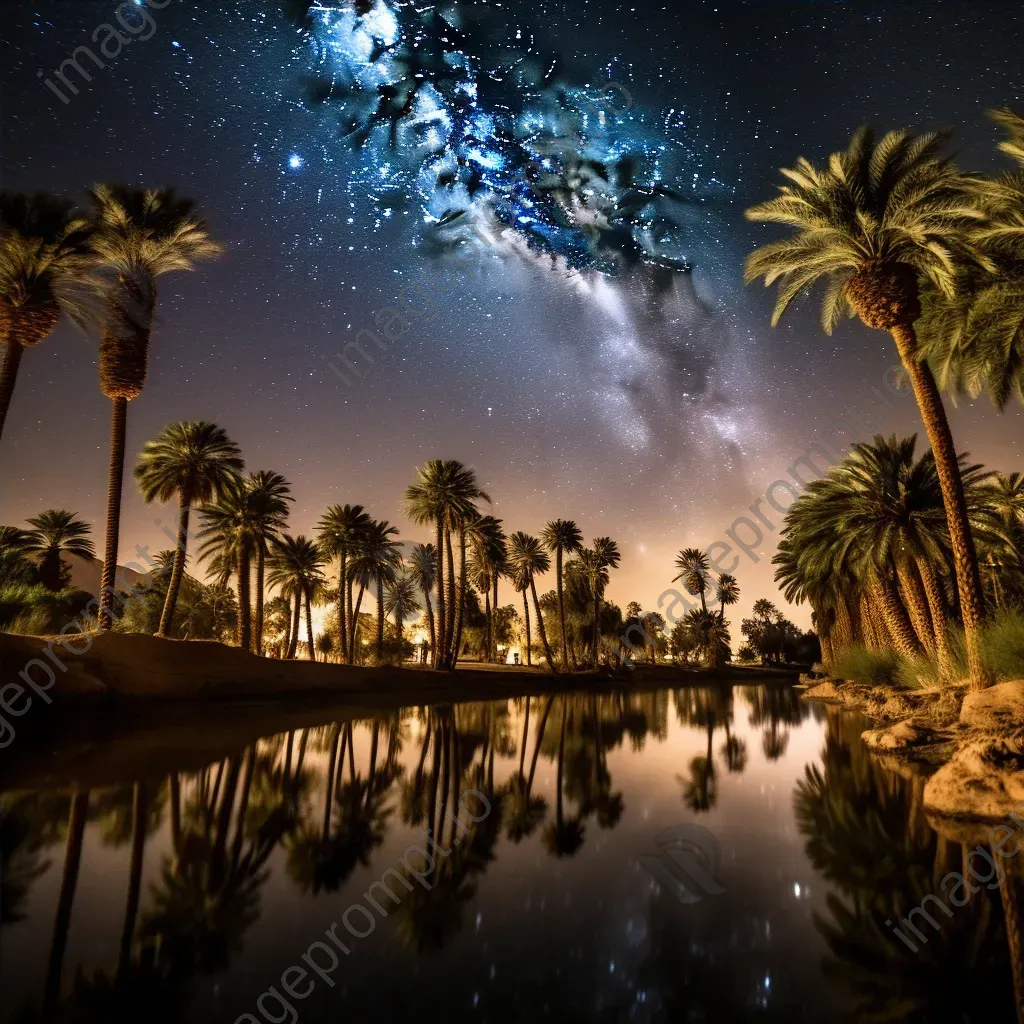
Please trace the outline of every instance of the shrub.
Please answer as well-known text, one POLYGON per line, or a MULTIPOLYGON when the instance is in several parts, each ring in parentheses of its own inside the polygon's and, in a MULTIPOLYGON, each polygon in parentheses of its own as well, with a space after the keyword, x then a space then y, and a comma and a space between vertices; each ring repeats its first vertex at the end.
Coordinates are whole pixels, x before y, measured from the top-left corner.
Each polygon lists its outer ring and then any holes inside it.
POLYGON ((879 686, 899 686, 902 682, 900 673, 902 660, 897 652, 891 650, 879 651, 871 650, 861 645, 854 645, 847 648, 835 659, 833 669, 836 676, 864 684, 879 686))
POLYGON ((994 619, 985 626, 982 636, 982 647, 985 663, 998 680, 1011 680, 1024 679, 1024 615, 1018 609, 1004 609, 998 613, 994 619))

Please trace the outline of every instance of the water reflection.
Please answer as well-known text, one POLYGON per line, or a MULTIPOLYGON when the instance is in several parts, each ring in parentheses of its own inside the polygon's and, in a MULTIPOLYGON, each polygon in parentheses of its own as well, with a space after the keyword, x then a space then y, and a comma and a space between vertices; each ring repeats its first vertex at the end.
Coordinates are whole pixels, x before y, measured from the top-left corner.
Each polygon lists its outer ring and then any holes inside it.
POLYGON ((7 1019, 85 1021, 142 1016, 156 1021, 235 1020, 387 868, 403 871, 412 886, 378 931, 347 958, 341 983, 299 1007, 308 1020, 336 1020, 340 1013, 396 1019, 459 1012, 480 1020, 982 1020, 1012 1016, 1011 960, 1022 953, 1004 929, 1004 910, 1020 896, 1014 882, 978 894, 915 954, 896 939, 885 923, 906 916, 963 859, 964 848, 933 833, 921 812, 921 779, 884 770, 858 742, 862 723, 804 706, 790 687, 774 686, 700 688, 425 706, 270 735, 197 770, 128 779, 113 788, 3 793, 0 1001, 7 1019), (634 865, 661 828, 695 819, 712 828, 723 844, 726 895, 684 908, 634 865), (448 851, 413 878, 400 859, 402 849, 428 839, 448 851), (459 810, 470 789, 481 794, 490 810, 473 822, 459 810))

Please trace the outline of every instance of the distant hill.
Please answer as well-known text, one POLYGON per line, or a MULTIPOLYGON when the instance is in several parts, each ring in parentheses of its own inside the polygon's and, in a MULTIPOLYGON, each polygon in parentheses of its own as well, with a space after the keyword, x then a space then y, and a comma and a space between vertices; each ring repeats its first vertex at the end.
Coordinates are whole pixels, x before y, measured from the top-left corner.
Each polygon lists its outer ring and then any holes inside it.
MULTIPOLYGON (((99 595, 102 573, 102 561, 97 558, 83 558, 78 556, 65 554, 62 559, 71 567, 71 585, 95 596, 99 595)), ((144 574, 132 569, 118 565, 116 576, 116 584, 119 589, 129 590, 138 585, 144 574)))

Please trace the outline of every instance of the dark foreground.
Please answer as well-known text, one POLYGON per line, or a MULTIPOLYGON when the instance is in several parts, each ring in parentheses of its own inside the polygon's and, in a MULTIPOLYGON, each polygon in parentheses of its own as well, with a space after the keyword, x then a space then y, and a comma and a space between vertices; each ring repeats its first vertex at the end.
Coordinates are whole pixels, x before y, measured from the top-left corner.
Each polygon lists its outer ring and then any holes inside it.
POLYGON ((891 774, 870 757, 859 740, 863 720, 799 701, 794 689, 774 683, 539 695, 528 698, 396 707, 388 699, 328 712, 315 702, 283 711, 281 703, 213 702, 199 719, 189 706, 121 715, 116 725, 92 711, 44 739, 3 750, 0 1014, 4 1020, 219 1022, 377 1020, 572 1021, 982 1021, 1015 1019, 1011 964, 1021 958, 1020 937, 1005 934, 1004 900, 1021 900, 1022 883, 983 888, 912 950, 885 925, 914 909, 970 851, 934 833, 921 812, 921 778, 891 774))

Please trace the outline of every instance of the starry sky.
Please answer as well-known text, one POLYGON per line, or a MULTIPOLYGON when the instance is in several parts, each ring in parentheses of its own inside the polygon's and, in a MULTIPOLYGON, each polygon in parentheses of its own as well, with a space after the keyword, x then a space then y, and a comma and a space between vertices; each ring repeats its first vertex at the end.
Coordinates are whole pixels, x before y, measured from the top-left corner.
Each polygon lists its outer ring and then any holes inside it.
MULTIPOLYGON (((360 146, 345 138, 345 104, 312 102, 312 82, 343 79, 352 54, 338 46, 338 14, 305 32, 272 0, 231 3, 162 0, 134 18, 131 40, 65 103, 45 83, 62 61, 116 16, 108 0, 5 0, 0 66, 0 186, 77 195, 96 180, 173 187, 194 198, 227 252, 217 263, 161 279, 147 390, 129 408, 128 460, 168 422, 192 417, 216 420, 242 445, 249 468, 279 470, 292 481, 296 501, 290 531, 310 533, 328 503, 358 502, 400 526, 407 539, 426 539, 401 516, 399 500, 417 465, 432 457, 458 458, 473 466, 507 528, 537 532, 548 518, 574 518, 588 537, 611 535, 624 552, 608 596, 666 612, 675 551, 718 541, 845 408, 867 434, 919 429, 913 403, 883 385, 895 356, 887 337, 851 323, 822 336, 810 303, 775 330, 768 325, 770 295, 742 284, 742 258, 771 232, 743 221, 742 209, 773 194, 780 167, 842 147, 855 126, 953 126, 964 166, 992 170, 998 132, 983 116, 987 107, 1024 104, 1024 72, 1018 44, 1024 14, 1003 0, 802 0, 677 0, 670 4, 595 0, 530 4, 459 1, 457 15, 477 25, 475 65, 491 75, 521 59, 559 58, 559 75, 586 109, 604 87, 614 130, 600 144, 647 153, 657 180, 679 197, 659 252, 691 272, 614 272, 558 252, 541 258, 516 233, 494 245, 475 237, 455 251, 437 242, 442 209, 422 188, 422 166, 379 133, 360 146), (405 331, 368 363, 350 348, 361 375, 350 373, 338 356, 361 329, 380 329, 391 307, 405 311, 405 331), (422 280, 445 285, 423 302, 422 280)), ((64 327, 25 358, 0 453, 0 522, 15 524, 47 507, 70 507, 103 528, 109 412, 96 378, 96 339, 64 327)), ((983 399, 951 410, 954 437, 974 458, 1007 471, 1021 467, 1019 408, 997 415, 983 399)), ((750 549, 735 568, 743 592, 736 623, 758 596, 777 598, 770 567, 780 515, 758 537, 735 528, 750 549)), ((122 525, 122 564, 140 544, 160 550, 170 510, 147 507, 129 486, 122 525)), ((510 101, 522 117, 533 114, 526 94, 510 101)))

